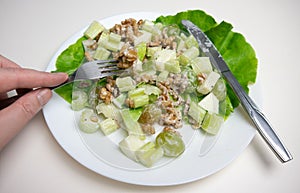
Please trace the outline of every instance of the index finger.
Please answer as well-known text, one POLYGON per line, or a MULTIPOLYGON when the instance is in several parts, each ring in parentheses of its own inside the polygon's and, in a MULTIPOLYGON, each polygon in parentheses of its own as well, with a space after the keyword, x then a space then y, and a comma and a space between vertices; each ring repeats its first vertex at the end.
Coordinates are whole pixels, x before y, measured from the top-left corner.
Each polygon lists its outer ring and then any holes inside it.
POLYGON ((52 73, 39 71, 31 69, 17 68, 0 68, 0 83, 1 81, 0 93, 3 92, 1 93, 7 92, 14 89, 23 88, 31 88, 48 87, 52 87, 64 82, 67 80, 68 76, 66 73, 52 73))

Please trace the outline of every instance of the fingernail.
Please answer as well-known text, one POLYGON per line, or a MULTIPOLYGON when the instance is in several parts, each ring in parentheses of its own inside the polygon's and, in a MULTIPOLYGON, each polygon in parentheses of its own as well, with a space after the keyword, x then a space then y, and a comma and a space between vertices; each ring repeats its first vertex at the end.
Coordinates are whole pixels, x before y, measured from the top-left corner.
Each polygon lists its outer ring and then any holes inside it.
POLYGON ((37 94, 37 98, 41 106, 44 106, 49 100, 51 96, 50 94, 49 96, 49 92, 52 92, 48 89, 39 89, 39 92, 37 94))
POLYGON ((68 74, 66 73, 60 72, 56 72, 58 73, 53 73, 56 75, 60 77, 61 79, 66 80, 68 78, 68 74))

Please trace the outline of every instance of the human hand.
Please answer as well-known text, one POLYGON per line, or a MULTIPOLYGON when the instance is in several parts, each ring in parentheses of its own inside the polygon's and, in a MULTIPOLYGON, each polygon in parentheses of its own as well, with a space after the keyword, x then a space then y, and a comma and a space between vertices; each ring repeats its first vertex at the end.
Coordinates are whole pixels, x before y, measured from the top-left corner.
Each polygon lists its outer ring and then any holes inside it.
POLYGON ((52 87, 57 85, 66 81, 68 77, 68 75, 64 73, 53 73, 43 72, 35 70, 22 68, 15 63, 0 55, 0 104, 1 100, 7 98, 7 92, 16 89, 16 91, 24 89, 30 89, 37 88, 27 93, 21 97, 11 105, 1 110, 0 111, 0 151, 13 137, 19 133, 24 126, 33 118, 50 99, 52 95, 52 90, 43 87, 52 87))

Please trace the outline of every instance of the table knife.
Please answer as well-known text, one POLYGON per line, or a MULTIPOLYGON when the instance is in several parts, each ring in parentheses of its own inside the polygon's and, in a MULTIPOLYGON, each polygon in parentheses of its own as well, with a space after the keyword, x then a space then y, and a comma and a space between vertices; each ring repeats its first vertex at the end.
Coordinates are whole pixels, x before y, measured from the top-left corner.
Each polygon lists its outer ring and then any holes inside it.
POLYGON ((281 140, 272 127, 269 121, 254 102, 248 95, 239 83, 230 70, 228 66, 214 45, 204 32, 189 20, 182 20, 183 26, 194 36, 198 43, 201 51, 209 58, 211 62, 215 69, 219 71, 230 86, 239 100, 243 108, 247 113, 253 122, 256 128, 259 133, 282 163, 287 162, 293 159, 291 154, 281 140))

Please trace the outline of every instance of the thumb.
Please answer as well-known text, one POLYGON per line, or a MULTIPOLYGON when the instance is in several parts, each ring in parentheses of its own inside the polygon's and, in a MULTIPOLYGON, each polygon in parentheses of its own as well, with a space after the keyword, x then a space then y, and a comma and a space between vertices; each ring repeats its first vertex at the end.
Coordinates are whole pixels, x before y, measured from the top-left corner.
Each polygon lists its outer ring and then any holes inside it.
POLYGON ((4 145, 10 141, 24 126, 33 118, 50 99, 52 95, 51 90, 44 88, 42 89, 38 89, 30 92, 20 98, 10 106, 0 111, 0 151, 4 145))

